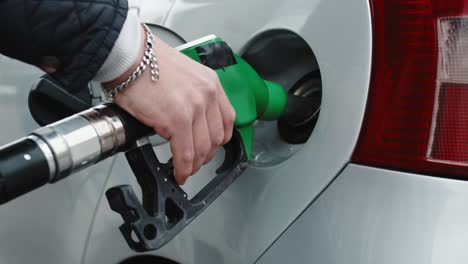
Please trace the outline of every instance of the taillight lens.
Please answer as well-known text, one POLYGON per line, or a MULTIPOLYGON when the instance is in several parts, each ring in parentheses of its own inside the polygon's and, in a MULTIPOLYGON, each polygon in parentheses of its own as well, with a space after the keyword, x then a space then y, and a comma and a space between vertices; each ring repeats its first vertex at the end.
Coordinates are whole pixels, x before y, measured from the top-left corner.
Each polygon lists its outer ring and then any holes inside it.
POLYGON ((371 0, 373 15, 373 32, 374 42, 372 79, 365 119, 360 137, 353 158, 354 163, 420 173, 451 177, 468 176, 468 0, 371 0))

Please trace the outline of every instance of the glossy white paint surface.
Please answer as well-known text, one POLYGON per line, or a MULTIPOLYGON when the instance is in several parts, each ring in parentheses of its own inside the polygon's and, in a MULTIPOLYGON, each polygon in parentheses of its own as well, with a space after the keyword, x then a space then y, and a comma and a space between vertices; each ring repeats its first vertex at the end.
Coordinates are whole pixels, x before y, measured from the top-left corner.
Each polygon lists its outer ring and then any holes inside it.
POLYGON ((468 182, 430 177, 353 165, 349 165, 343 172, 321 196, 307 210, 258 262, 259 264, 306 263, 332 264, 337 263, 362 264, 408 264, 421 263, 444 264, 465 264, 468 258, 466 247, 468 240, 468 213, 467 209, 468 193, 468 182))
MULTIPOLYGON (((253 263, 281 233, 308 205, 338 173, 349 160, 358 137, 363 117, 369 83, 371 56, 371 28, 368 0, 300 0, 282 1, 260 0, 253 1, 225 0, 209 1, 201 0, 176 1, 166 19, 164 25, 175 31, 189 41, 210 34, 215 34, 223 38, 237 51, 253 38, 264 31, 281 28, 295 32, 305 39, 317 56, 323 79, 323 105, 318 124, 308 143, 296 156, 278 166, 267 168, 250 168, 216 201, 197 219, 169 244, 153 254, 163 255, 184 263, 253 263)), ((86 263, 114 263, 132 254, 117 229, 122 220, 118 215, 110 211, 107 201, 103 200, 97 213, 86 257, 86 263)), ((121 184, 131 184, 136 187, 135 181, 123 157, 119 157, 106 188, 121 184)), ((206 169, 190 180, 187 188, 192 189, 207 177, 206 169)), ((168 155, 167 149, 157 149, 161 154, 168 155)))

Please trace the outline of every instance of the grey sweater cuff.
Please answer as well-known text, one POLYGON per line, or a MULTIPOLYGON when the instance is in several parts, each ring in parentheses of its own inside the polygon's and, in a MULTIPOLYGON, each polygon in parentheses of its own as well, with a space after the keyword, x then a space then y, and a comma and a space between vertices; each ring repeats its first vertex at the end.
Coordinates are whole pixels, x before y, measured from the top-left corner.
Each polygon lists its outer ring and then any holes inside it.
POLYGON ((93 81, 100 82, 107 82, 115 79, 127 71, 136 61, 140 52, 142 46, 140 42, 141 38, 141 26, 137 15, 133 12, 129 12, 119 35, 109 55, 93 79, 93 81))

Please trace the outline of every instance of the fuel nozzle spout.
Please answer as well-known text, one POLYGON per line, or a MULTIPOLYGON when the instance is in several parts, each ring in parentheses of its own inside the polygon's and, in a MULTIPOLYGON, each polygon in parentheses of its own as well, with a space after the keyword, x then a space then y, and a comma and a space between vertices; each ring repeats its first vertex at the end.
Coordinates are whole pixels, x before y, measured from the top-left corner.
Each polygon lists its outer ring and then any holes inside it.
POLYGON ((278 120, 278 128, 280 136, 284 141, 290 144, 303 144, 308 140, 314 129, 317 123, 321 108, 322 94, 322 83, 319 71, 313 71, 306 75, 301 79, 289 90, 287 102, 283 115, 278 120))
POLYGON ((309 96, 305 94, 286 93, 283 87, 274 82, 266 81, 265 82, 268 92, 268 98, 264 113, 262 114, 261 119, 267 121, 278 120, 278 126, 281 138, 289 144, 302 144, 307 141, 317 121, 320 109, 321 101, 321 96, 309 96))

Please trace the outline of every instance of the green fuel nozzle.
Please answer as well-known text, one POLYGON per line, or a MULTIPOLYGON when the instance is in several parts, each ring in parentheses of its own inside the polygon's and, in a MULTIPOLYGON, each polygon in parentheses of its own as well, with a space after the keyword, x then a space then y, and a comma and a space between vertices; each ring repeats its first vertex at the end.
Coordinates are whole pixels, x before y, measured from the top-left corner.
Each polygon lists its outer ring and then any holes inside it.
POLYGON ((241 57, 233 52, 231 48, 220 38, 213 35, 195 41, 179 47, 180 52, 200 63, 215 70, 227 96, 236 112, 235 128, 241 138, 248 159, 252 159, 253 133, 253 123, 257 120, 275 120, 280 118, 286 110, 288 100, 288 96, 286 92, 279 84, 265 80, 241 57))

